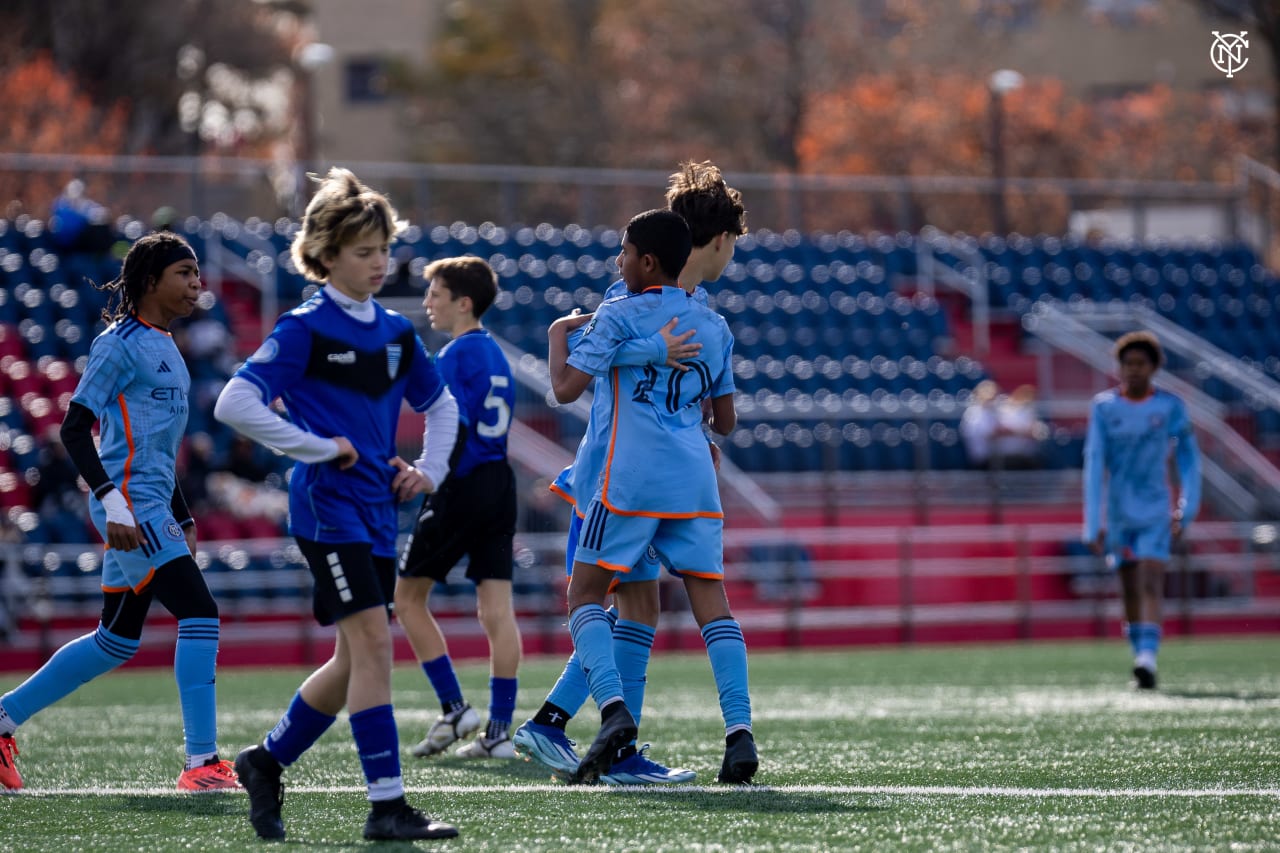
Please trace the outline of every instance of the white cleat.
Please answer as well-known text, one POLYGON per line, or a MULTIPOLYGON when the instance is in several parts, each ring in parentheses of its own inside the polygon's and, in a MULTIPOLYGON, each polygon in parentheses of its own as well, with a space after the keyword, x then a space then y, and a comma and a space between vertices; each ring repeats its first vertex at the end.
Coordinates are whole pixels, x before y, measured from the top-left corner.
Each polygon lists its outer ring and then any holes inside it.
POLYGON ((478 737, 473 741, 459 748, 455 754, 460 757, 474 759, 516 759, 516 754, 513 743, 509 735, 504 734, 500 737, 491 741, 483 736, 478 737))
POLYGON ((445 752, 453 744, 480 729, 481 719, 478 713, 469 704, 458 710, 438 717, 429 730, 425 739, 410 749, 411 754, 417 757, 427 757, 445 752))

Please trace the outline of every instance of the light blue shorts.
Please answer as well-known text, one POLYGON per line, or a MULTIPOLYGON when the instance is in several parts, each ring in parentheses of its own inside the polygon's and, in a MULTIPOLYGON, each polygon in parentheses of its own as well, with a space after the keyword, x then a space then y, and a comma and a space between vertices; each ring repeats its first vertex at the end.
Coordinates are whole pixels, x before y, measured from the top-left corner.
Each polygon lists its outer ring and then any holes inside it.
MULTIPOLYGON (((106 546, 103 562, 102 587, 104 591, 142 590, 156 569, 175 559, 191 555, 184 532, 167 508, 151 508, 149 513, 144 509, 142 515, 136 515, 143 544, 138 548, 126 553, 106 546)), ((106 540, 106 514, 99 501, 90 500, 90 518, 104 541, 106 540)))
MULTIPOLYGON (((629 572, 616 574, 616 581, 624 583, 658 580, 663 566, 655 549, 651 546, 645 549, 644 555, 637 561, 629 572)), ((575 510, 571 510, 571 519, 566 548, 566 574, 571 577, 573 565, 576 557, 583 519, 575 510)))
POLYGON ((650 547, 656 551, 659 560, 674 574, 721 579, 723 575, 723 519, 702 517, 683 519, 657 518, 646 516, 627 516, 614 514, 593 499, 582 522, 582 531, 575 556, 576 560, 628 575, 628 580, 642 580, 629 576, 650 547))
POLYGON ((1139 528, 1108 529, 1106 537, 1105 548, 1107 556, 1107 565, 1113 570, 1118 568, 1121 562, 1140 560, 1154 560, 1166 562, 1170 559, 1171 531, 1171 522, 1167 519, 1163 522, 1139 528))

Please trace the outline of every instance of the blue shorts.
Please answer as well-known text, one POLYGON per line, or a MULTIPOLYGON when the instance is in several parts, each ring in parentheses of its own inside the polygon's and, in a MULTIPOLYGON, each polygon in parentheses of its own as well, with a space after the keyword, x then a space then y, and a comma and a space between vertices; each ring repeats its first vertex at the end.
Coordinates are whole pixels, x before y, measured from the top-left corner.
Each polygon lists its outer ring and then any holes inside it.
POLYGON ((630 576, 636 565, 649 549, 656 550, 658 558, 674 574, 723 579, 723 519, 702 517, 677 519, 618 515, 611 512, 598 501, 593 499, 582 522, 582 533, 576 549, 575 560, 625 574, 630 581, 642 579, 630 576))
POLYGON ((1167 519, 1162 522, 1139 528, 1108 529, 1105 544, 1107 564, 1112 570, 1117 569, 1122 562, 1138 560, 1153 560, 1167 562, 1170 558, 1171 530, 1171 521, 1167 519))
MULTIPOLYGON (((661 573, 662 565, 656 550, 650 545, 645 551, 643 556, 633 566, 630 572, 617 574, 617 581, 625 583, 657 580, 661 573)), ((573 565, 576 557, 582 526, 582 519, 574 508, 571 512, 571 519, 566 546, 566 574, 571 577, 573 565)))
MULTIPOLYGON (((104 556, 101 585, 104 591, 117 592, 130 589, 138 593, 147 583, 156 569, 175 559, 191 556, 184 532, 167 507, 142 508, 141 514, 135 513, 142 542, 140 548, 125 552, 107 546, 104 556)), ((91 520, 105 542, 106 538, 106 514, 100 502, 93 500, 89 502, 91 520)))

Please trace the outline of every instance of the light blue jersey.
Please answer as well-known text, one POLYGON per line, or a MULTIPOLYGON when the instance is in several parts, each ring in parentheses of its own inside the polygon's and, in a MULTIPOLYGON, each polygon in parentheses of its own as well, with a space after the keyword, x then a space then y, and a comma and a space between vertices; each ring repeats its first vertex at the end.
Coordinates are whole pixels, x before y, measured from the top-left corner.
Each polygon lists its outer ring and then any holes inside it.
POLYGON ((603 399, 607 430, 604 458, 596 496, 611 513, 666 518, 723 517, 714 469, 702 429, 701 400, 733 393, 732 364, 733 338, 724 319, 677 287, 661 287, 613 298, 601 304, 567 361, 570 366, 606 381, 597 384, 596 399, 603 399), (649 338, 675 317, 678 331, 693 329, 702 349, 697 359, 684 362, 689 371, 679 371, 660 363, 633 367, 613 364, 624 341, 649 338))
MULTIPOLYGON (((189 372, 170 332, 150 325, 133 315, 112 324, 92 342, 88 363, 71 400, 97 415, 100 425, 100 456, 104 469, 138 516, 168 515, 174 492, 176 460, 188 419, 189 372)), ((99 502, 91 497, 91 507, 99 502)))
POLYGON ((1200 462, 1198 449, 1184 403, 1174 395, 1159 389, 1143 400, 1130 400, 1114 389, 1099 393, 1093 400, 1084 452, 1084 534, 1086 541, 1093 541, 1105 524, 1109 540, 1118 541, 1125 532, 1168 525, 1173 509, 1167 466, 1171 452, 1175 456, 1181 487, 1179 503, 1183 525, 1189 524, 1197 514, 1200 498, 1200 462), (1106 496, 1105 523, 1103 516, 1103 492, 1106 496))
MULTIPOLYGON (((606 383, 598 377, 592 384, 592 401, 587 426, 571 464, 563 470, 552 485, 552 489, 574 505, 579 518, 599 486, 608 447, 612 404, 601 391, 606 383)), ((641 366, 652 363, 661 364, 667 359, 665 344, 660 334, 656 333, 645 339, 625 341, 619 348, 613 363, 620 366, 641 366)), ((624 281, 618 279, 604 293, 604 301, 629 294, 624 281)), ((704 306, 708 305, 708 294, 704 287, 696 286, 690 298, 704 306)), ((581 341, 585 326, 570 333, 568 344, 571 353, 581 341)), ((676 334, 683 333, 687 329, 677 325, 676 334)))

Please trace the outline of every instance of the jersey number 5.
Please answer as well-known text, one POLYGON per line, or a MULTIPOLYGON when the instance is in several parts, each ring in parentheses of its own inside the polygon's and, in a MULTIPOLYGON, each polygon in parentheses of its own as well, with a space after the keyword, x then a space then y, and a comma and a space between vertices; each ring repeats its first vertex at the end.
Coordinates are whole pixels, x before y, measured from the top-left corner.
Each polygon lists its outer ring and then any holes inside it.
POLYGON ((493 425, 482 423, 477 426, 477 433, 481 436, 487 438, 494 438, 502 436, 508 432, 511 419, 511 411, 507 401, 496 393, 497 389, 506 389, 510 383, 509 377, 499 375, 491 375, 490 380, 490 389, 484 400, 484 408, 496 410, 496 421, 493 425))

